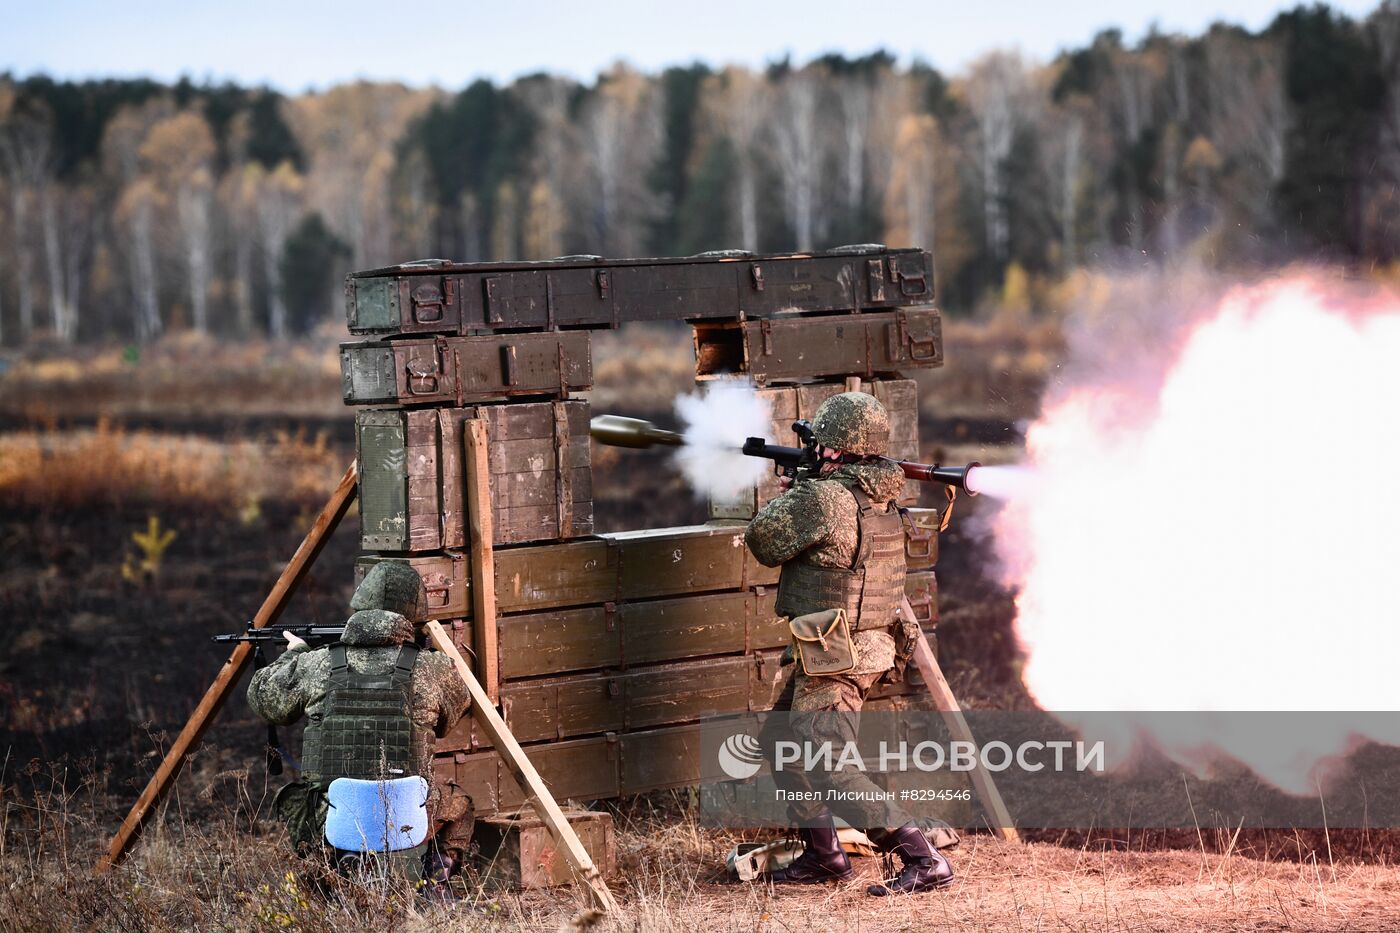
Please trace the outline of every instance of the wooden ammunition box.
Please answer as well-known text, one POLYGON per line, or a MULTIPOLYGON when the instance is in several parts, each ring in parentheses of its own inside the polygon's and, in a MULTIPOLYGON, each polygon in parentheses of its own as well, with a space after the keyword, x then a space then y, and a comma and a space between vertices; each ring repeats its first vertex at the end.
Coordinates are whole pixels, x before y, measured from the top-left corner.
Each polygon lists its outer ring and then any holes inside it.
POLYGON ((351 274, 346 281, 346 313, 350 331, 356 335, 465 334, 502 329, 606 328, 633 321, 674 320, 739 320, 805 313, 876 310, 932 305, 934 298, 932 256, 926 251, 869 244, 816 253, 758 255, 733 250, 682 258, 607 260, 597 257, 575 257, 544 262, 454 263, 432 260, 351 274))
MULTIPOLYGON (((775 590, 763 587, 757 592, 741 592, 524 614, 499 619, 499 663, 502 710, 517 740, 528 743, 606 732, 622 732, 725 714, 770 708, 780 684, 779 657, 790 641, 789 630, 774 608, 775 590)), ((908 576, 905 589, 922 626, 933 636, 936 623, 936 580, 930 571, 908 576)), ((473 723, 465 720, 437 744, 439 752, 488 744, 473 723)), ((470 623, 452 628, 454 640, 466 649, 473 643, 470 623)))
MULTIPOLYGON (((889 456, 898 459, 916 459, 919 451, 917 384, 913 380, 885 379, 863 382, 862 389, 876 397, 886 408, 890 421, 889 456)), ((808 385, 759 389, 759 394, 770 401, 772 415, 769 442, 783 446, 800 446, 791 426, 795 420, 811 420, 823 401, 846 390, 842 383, 820 383, 808 385)), ((729 500, 711 500, 710 515, 712 519, 749 520, 765 504, 779 494, 778 475, 770 470, 754 487, 729 500)), ((899 503, 907 506, 918 501, 919 489, 916 481, 908 480, 899 503)))
POLYGON ((499 544, 581 536, 592 532, 592 498, 588 432, 589 410, 584 400, 472 407, 358 412, 356 418, 362 547, 378 551, 419 551, 466 546, 465 518, 463 421, 480 417, 487 425, 494 539, 499 544))
POLYGON ((759 385, 775 380, 833 376, 888 374, 911 368, 941 367, 943 360, 940 317, 937 309, 731 322, 696 322, 694 334, 697 379, 701 381, 747 373, 759 385))
MULTIPOLYGON (((573 877, 566 858, 558 849, 548 830, 530 807, 516 812, 487 817, 477 823, 474 839, 479 847, 477 861, 481 868, 483 882, 490 887, 514 889, 537 889, 572 883, 573 877)), ((597 869, 606 878, 616 873, 616 842, 611 814, 563 806, 562 812, 597 869)))
MULTIPOLYGON (((501 548, 495 552, 497 611, 505 615, 574 605, 602 609, 602 604, 613 602, 621 612, 626 602, 651 598, 775 586, 780 570, 759 565, 743 542, 744 524, 709 524, 696 526, 602 535, 572 541, 501 548)), ((466 555, 458 550, 437 554, 410 556, 364 555, 355 562, 355 583, 376 563, 385 560, 404 562, 418 570, 424 581, 428 597, 425 615, 420 620, 471 617, 470 577, 466 555)), ((910 571, 930 569, 937 561, 939 511, 931 509, 908 509, 906 554, 910 571)))
MULTIPOLYGON (((497 612, 508 613, 565 606, 576 606, 690 593, 730 590, 776 583, 778 570, 757 564, 743 542, 743 525, 711 524, 596 536, 574 541, 502 548, 494 553, 497 612)), ((448 553, 410 557, 362 556, 356 563, 355 576, 357 583, 374 563, 383 560, 405 561, 419 570, 428 589, 429 618, 467 617, 470 613, 469 575, 463 554, 448 553)))
POLYGON ((370 341, 342 344, 340 354, 343 394, 346 404, 395 404, 452 403, 460 407, 466 403, 528 395, 565 397, 571 392, 588 390, 592 384, 590 339, 587 332, 528 333, 390 341, 370 341))

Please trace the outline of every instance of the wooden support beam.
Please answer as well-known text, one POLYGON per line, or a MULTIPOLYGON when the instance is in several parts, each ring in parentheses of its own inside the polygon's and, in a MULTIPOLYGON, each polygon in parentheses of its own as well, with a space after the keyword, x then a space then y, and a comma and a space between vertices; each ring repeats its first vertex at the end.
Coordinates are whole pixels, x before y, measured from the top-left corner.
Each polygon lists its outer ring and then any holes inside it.
POLYGON ((425 627, 434 646, 450 658, 470 693, 473 713, 486 732, 502 763, 506 765, 532 804, 595 907, 615 916, 617 908, 607 885, 537 771, 528 759, 483 688, 440 623, 432 620, 425 627))
MULTIPOLYGON (((199 743, 252 657, 254 646, 245 642, 237 645, 206 692, 112 840, 108 852, 98 863, 96 871, 103 874, 119 861, 174 782, 186 758, 199 743)), ((353 461, 260 607, 252 622, 254 628, 266 627, 278 619, 296 589, 355 498, 357 491, 357 469, 353 461)))
POLYGON ((468 516, 469 552, 471 579, 473 646, 481 682, 493 706, 499 702, 499 664, 493 540, 494 534, 488 449, 489 441, 486 421, 479 419, 470 419, 464 422, 465 474, 464 478, 468 516))
MULTIPOLYGON (((944 676, 928 641, 922 632, 915 646, 914 661, 935 703, 954 739, 971 743, 976 747, 975 739, 957 700, 944 676)), ((974 787, 991 821, 993 832, 1005 841, 1019 842, 1020 838, 1010 815, 990 773, 980 765, 980 755, 975 757, 975 764, 970 773, 974 787)), ((913 620, 917 618, 906 596, 902 601, 900 612, 904 619, 913 620)))
POLYGON ((861 377, 857 376, 848 376, 845 380, 845 392, 859 392, 863 391, 861 377))

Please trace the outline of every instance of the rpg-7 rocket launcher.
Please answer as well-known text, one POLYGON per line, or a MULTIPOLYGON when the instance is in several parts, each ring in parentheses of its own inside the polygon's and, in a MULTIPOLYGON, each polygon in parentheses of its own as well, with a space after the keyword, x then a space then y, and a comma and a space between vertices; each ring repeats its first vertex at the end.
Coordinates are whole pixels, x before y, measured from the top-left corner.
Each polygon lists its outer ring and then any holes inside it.
MULTIPOLYGON (((802 447, 790 447, 771 444, 761 437, 748 437, 740 449, 744 455, 767 459, 773 462, 777 473, 792 478, 815 475, 822 462, 811 424, 804 419, 792 423, 792 429, 802 443, 802 447)), ((645 420, 612 415, 601 415, 591 419, 590 436, 599 443, 642 450, 657 445, 684 446, 683 435, 660 428, 645 420)), ((968 483, 969 476, 981 464, 975 461, 961 467, 951 467, 885 458, 899 466, 907 478, 922 482, 936 482, 976 496, 977 490, 968 483)), ((848 459, 860 459, 847 454, 848 459)))

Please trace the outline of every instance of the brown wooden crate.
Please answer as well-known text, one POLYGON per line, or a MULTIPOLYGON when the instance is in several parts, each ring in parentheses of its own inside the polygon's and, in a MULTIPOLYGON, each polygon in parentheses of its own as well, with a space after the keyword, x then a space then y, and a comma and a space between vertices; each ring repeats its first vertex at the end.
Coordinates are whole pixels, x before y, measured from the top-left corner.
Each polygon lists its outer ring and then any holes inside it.
POLYGON ((619 666, 623 657, 622 631, 615 614, 602 605, 505 616, 499 619, 500 676, 504 679, 540 676, 568 671, 619 666))
POLYGON ((617 607, 616 611, 622 635, 622 657, 628 665, 699 656, 744 651, 746 622, 751 597, 742 592, 627 603, 617 607))
POLYGON ((499 760, 494 752, 471 754, 461 751, 450 751, 440 748, 433 761, 434 782, 449 795, 469 797, 476 813, 492 813, 498 809, 498 792, 499 760))
MULTIPOLYGON (((768 606, 781 569, 761 566, 743 544, 744 525, 713 524, 702 526, 594 537, 575 541, 501 548, 495 551, 497 606, 501 614, 637 600, 652 596, 668 596, 691 591, 746 591, 756 586, 769 588, 768 606), (675 573, 619 573, 619 562, 627 559, 632 568, 677 566, 675 573)), ((471 612, 470 581, 463 552, 451 551, 440 554, 409 556, 365 555, 358 559, 354 572, 357 584, 371 565, 382 560, 403 561, 420 571, 429 590, 430 618, 468 618, 471 612)), ((937 561, 937 510, 912 508, 909 515, 916 531, 905 550, 911 571, 931 567, 937 561)))
POLYGON ((914 368, 935 367, 943 364, 940 318, 935 308, 872 314, 850 314, 732 322, 695 322, 694 335, 697 380, 728 378, 737 372, 761 382, 837 376, 870 376, 914 368))
POLYGON ((387 418, 401 420, 404 441, 401 451, 386 449, 381 442, 369 457, 362 456, 362 486, 377 491, 361 500, 362 544, 366 549, 419 551, 464 547, 466 543, 462 431, 464 420, 478 416, 487 422, 490 439, 488 461, 492 473, 494 542, 504 544, 582 536, 592 531, 592 487, 589 454, 587 401, 568 401, 386 412, 361 412, 356 418, 363 431, 387 418), (401 462, 403 491, 391 495, 395 472, 401 462), (567 470, 561 475, 557 468, 560 454, 567 470))
POLYGON ((619 554, 606 538, 595 537, 571 542, 502 549, 495 551, 497 604, 500 612, 513 612, 529 609, 600 603, 617 598, 619 554))
POLYGON ((501 703, 507 724, 518 741, 525 743, 622 730, 624 724, 625 688, 628 676, 616 673, 597 673, 545 679, 503 685, 501 692, 501 703))
MULTIPOLYGON (((605 799, 618 796, 620 792, 618 781, 618 738, 602 736, 533 746, 526 749, 529 758, 557 801, 605 799)), ((518 808, 525 803, 525 797, 514 780, 502 767, 498 772, 498 799, 501 810, 518 808)))
MULTIPOLYGON (((548 830, 530 807, 518 812, 485 817, 478 822, 474 838, 478 848, 477 861, 481 867, 483 881, 487 886, 514 889, 539 889, 571 883, 574 879, 566 858, 558 849, 548 830)), ((607 878, 616 873, 616 843, 611 814, 563 807, 563 814, 599 872, 607 878)))
POLYGON ((423 262, 356 273, 346 279, 346 309, 348 326, 353 334, 460 334, 491 328, 615 327, 626 321, 765 318, 810 313, 932 305, 934 298, 932 256, 925 250, 879 248, 858 252, 686 257, 623 260, 581 259, 529 263, 470 263, 423 262))
POLYGON ((343 395, 347 404, 463 404, 524 395, 561 394, 591 389, 592 380, 590 339, 587 331, 544 333, 525 333, 346 343, 340 349, 343 395))
POLYGON ((692 725, 645 731, 621 737, 622 753, 620 765, 620 792, 629 794, 696 785, 701 780, 700 726, 692 725))
POLYGON ((663 665, 649 670, 628 671, 623 683, 625 731, 629 732, 676 722, 691 721, 728 713, 747 711, 750 703, 752 674, 756 666, 752 657, 738 657, 663 665))

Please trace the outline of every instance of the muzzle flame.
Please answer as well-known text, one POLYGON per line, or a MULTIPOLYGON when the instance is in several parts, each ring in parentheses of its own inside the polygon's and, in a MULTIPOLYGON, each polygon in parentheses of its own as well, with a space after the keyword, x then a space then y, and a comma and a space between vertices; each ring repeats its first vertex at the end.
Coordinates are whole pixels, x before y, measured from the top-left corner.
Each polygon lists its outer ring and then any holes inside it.
MULTIPOLYGON (((1046 710, 1321 711, 1400 709, 1400 613, 1395 586, 1400 564, 1400 299, 1358 295, 1310 276, 1295 277, 1231 292, 1167 349, 1140 345, 1143 377, 1100 379, 1058 393, 1026 435, 1033 482, 1023 495, 1013 495, 995 520, 996 546, 1010 584, 1018 589, 1018 634, 1027 658, 1023 679, 1046 710)), ((1238 719, 1202 717, 1199 731, 1169 735, 1160 729, 1147 737, 1182 763, 1194 762, 1202 744, 1213 745, 1289 791, 1312 791, 1316 764, 1362 738, 1400 744, 1400 735, 1297 734, 1291 748, 1253 748, 1238 719)))

